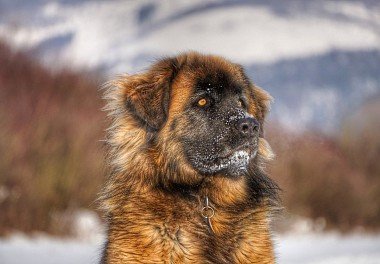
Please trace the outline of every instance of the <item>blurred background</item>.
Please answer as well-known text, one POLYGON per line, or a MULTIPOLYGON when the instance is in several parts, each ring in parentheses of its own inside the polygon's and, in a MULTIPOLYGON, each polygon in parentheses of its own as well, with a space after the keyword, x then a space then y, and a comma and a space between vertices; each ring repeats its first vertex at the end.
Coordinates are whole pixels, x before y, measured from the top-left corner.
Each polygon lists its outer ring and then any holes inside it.
POLYGON ((351 1, 265 0, 223 0, 119 1, 61 0, 57 1, 35 0, 0 0, 0 263, 94 263, 98 257, 103 239, 102 225, 96 209, 96 197, 105 179, 104 148, 104 130, 107 126, 100 86, 118 74, 142 71, 157 58, 190 50, 221 55, 244 66, 251 79, 275 97, 266 129, 266 135, 277 155, 268 169, 281 188, 284 211, 275 224, 279 263, 380 263, 380 2, 376 0, 351 1))

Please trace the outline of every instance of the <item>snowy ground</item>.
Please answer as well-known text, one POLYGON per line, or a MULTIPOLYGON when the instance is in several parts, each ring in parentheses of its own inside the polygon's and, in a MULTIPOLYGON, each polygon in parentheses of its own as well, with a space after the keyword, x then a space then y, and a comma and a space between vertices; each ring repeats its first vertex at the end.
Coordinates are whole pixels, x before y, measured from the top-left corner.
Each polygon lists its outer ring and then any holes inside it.
MULTIPOLYGON (((345 263, 356 264, 371 264, 380 263, 380 234, 374 235, 354 235, 342 236, 334 233, 322 234, 308 233, 310 234, 300 234, 294 235, 290 234, 277 236, 277 254, 279 259, 278 264, 294 264, 298 263, 307 264, 341 264, 345 263)), ((20 235, 16 235, 8 239, 4 239, 0 240, 0 264, 7 264, 31 263, 47 264, 96 263, 100 254, 102 246, 102 239, 93 239, 89 241, 71 240, 66 240, 43 236, 36 238, 30 238, 20 235)))
POLYGON ((311 234, 307 234, 278 236, 277 241, 277 250, 279 259, 278 263, 287 264, 295 263, 312 264, 341 264, 345 263, 356 264, 371 264, 380 263, 380 234, 372 236, 364 235, 354 235, 342 236, 334 233, 324 234, 311 234))

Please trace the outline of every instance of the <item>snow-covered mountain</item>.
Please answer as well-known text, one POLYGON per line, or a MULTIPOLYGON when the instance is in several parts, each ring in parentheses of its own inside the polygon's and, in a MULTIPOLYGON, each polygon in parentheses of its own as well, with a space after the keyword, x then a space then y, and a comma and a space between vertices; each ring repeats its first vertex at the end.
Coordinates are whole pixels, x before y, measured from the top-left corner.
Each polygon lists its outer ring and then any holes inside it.
POLYGON ((135 72, 144 68, 152 61, 161 56, 175 54, 182 51, 193 50, 221 55, 246 66, 250 77, 259 85, 270 91, 275 99, 272 116, 291 128, 300 129, 311 126, 326 132, 335 131, 343 117, 369 98, 380 94, 380 1, 327 1, 275 0, 250 1, 246 0, 224 1, 209 0, 133 1, 90 1, 68 0, 55 1, 37 0, 28 1, 0 0, 0 35, 17 48, 27 48, 47 64, 57 66, 64 64, 103 70, 110 75, 126 72, 135 72))

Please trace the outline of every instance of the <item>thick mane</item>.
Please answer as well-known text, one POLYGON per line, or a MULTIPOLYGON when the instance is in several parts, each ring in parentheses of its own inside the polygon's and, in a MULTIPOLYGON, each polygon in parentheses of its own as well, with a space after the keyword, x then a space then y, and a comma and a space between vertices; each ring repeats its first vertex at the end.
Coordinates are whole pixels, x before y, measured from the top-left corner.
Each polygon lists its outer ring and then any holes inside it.
POLYGON ((250 197, 251 202, 257 205, 262 203, 264 199, 268 206, 273 207, 278 206, 280 199, 278 193, 280 189, 276 183, 266 175, 266 173, 260 169, 254 168, 255 165, 252 165, 248 170, 247 175, 247 181, 250 197))
POLYGON ((116 206, 125 198, 125 192, 132 187, 136 189, 143 188, 148 174, 154 174, 155 169, 146 151, 149 134, 145 128, 130 114, 125 106, 124 95, 124 83, 129 76, 121 76, 118 80, 108 83, 104 87, 104 98, 107 103, 103 110, 108 112, 108 118, 111 124, 106 131, 107 156, 106 157, 109 171, 109 175, 105 186, 100 195, 101 207, 107 212, 111 211, 116 206))

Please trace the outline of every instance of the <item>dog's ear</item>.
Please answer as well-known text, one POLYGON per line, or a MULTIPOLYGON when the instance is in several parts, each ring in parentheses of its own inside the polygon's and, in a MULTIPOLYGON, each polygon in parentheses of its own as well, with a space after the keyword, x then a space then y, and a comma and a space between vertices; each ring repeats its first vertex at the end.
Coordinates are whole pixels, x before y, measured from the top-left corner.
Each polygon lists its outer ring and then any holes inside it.
POLYGON ((273 99, 268 92, 252 84, 253 90, 253 96, 255 103, 257 111, 256 110, 258 120, 260 124, 259 139, 259 144, 258 153, 261 158, 265 161, 272 160, 275 156, 273 151, 269 144, 264 137, 264 122, 267 115, 270 109, 270 104, 273 99))
POLYGON ((271 103, 273 99, 268 92, 267 92, 260 88, 255 85, 252 85, 253 89, 253 97, 257 107, 257 116, 259 120, 260 124, 260 137, 264 137, 264 122, 268 112, 269 112, 270 108, 270 103, 271 103))
POLYGON ((140 122, 149 129, 158 130, 163 124, 167 118, 170 96, 170 90, 171 84, 177 73, 179 68, 177 59, 173 58, 167 58, 154 63, 145 73, 132 75, 126 78, 123 84, 124 92, 125 105, 130 112, 140 122))

